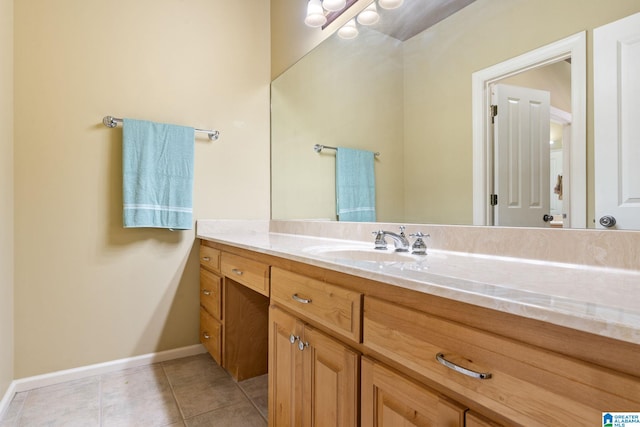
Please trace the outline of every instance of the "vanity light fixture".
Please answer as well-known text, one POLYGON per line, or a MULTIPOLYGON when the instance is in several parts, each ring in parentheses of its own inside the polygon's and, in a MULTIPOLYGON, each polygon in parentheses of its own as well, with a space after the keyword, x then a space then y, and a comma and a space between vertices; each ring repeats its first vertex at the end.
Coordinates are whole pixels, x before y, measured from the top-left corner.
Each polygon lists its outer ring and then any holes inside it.
POLYGON ((381 8, 386 9, 395 9, 403 5, 404 0, 378 0, 378 4, 381 8))
POLYGON ((357 22, 362 25, 373 25, 378 22, 380 17, 377 10, 376 4, 377 3, 373 2, 368 6, 359 14, 358 13, 357 22))
POLYGON ((307 7, 307 14, 304 22, 307 26, 314 27, 320 27, 326 23, 327 19, 324 13, 324 10, 320 0, 309 0, 307 7))
MULTIPOLYGON (((304 23, 308 26, 325 28, 346 10, 358 1, 356 0, 308 0, 307 7, 307 12, 304 23)), ((340 38, 349 39, 355 38, 358 34, 358 30, 355 21, 362 25, 374 25, 379 21, 380 16, 376 7, 379 6, 384 9, 396 9, 403 5, 404 0, 374 0, 353 19, 348 22, 338 31, 340 38)))
POLYGON ((323 0, 322 3, 323 8, 328 11, 338 11, 342 9, 346 6, 346 0, 323 0))
POLYGON ((342 27, 338 30, 338 36, 344 39, 352 39, 358 36, 359 32, 356 25, 355 19, 352 19, 349 21, 342 27))

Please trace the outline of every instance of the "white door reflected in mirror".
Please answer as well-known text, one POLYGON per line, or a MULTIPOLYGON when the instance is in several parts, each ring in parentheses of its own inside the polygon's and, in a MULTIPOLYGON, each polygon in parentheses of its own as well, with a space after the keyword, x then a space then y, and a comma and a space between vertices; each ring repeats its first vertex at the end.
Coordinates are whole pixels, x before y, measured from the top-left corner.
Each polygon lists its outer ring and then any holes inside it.
POLYGON ((640 20, 640 14, 636 14, 594 30, 594 67, 595 193, 596 227, 614 229, 640 229, 640 121, 638 117, 640 110, 640 20))

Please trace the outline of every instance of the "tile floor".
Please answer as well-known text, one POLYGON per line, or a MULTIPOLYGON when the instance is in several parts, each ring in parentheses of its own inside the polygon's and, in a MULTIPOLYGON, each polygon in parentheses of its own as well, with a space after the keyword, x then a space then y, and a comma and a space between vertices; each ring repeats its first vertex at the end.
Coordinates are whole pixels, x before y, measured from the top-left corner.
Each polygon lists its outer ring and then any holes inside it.
POLYGON ((14 398, 0 423, 0 427, 81 426, 187 427, 197 426, 252 427, 267 427, 267 375, 236 383, 207 353, 203 354, 76 380, 19 393, 14 398))

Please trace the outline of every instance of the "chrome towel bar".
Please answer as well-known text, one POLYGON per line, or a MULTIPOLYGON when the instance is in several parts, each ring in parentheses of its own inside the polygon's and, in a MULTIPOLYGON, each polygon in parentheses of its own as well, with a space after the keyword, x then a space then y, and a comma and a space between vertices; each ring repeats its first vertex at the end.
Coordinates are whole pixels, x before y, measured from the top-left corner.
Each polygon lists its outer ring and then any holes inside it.
MULTIPOLYGON (((328 149, 335 150, 339 149, 337 147, 327 146, 328 145, 315 144, 314 146, 314 150, 318 153, 319 153, 324 149, 328 149)), ((379 157, 380 155, 380 153, 379 152, 375 152, 374 155, 375 157, 379 157)))
MULTIPOLYGON (((112 128, 116 127, 118 123, 122 123, 124 119, 120 118, 116 118, 111 116, 105 116, 103 119, 103 124, 107 127, 112 128)), ((194 128, 194 132, 206 133, 209 139, 213 141, 217 140, 219 138, 220 132, 216 130, 209 130, 194 128)))

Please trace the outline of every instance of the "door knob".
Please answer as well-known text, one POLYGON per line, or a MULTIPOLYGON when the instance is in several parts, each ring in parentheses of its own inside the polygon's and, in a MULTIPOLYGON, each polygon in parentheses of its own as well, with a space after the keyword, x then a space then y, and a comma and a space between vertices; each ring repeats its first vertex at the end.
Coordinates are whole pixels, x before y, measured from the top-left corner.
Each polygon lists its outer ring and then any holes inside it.
POLYGON ((603 227, 610 228, 616 225, 616 220, 613 216, 607 215, 602 217, 599 220, 600 226, 601 224, 603 227))
POLYGON ((543 221, 546 222, 552 221, 554 217, 553 216, 548 214, 544 214, 543 217, 543 221))

